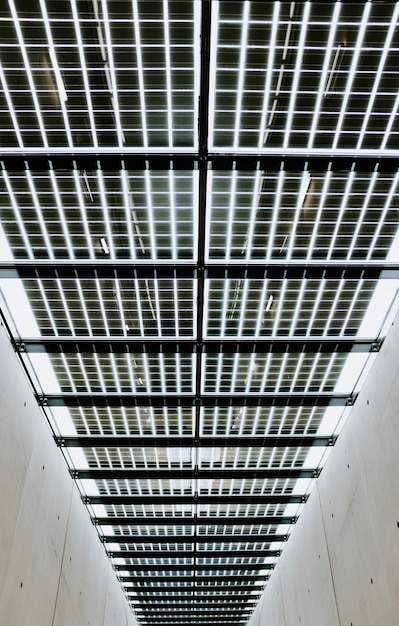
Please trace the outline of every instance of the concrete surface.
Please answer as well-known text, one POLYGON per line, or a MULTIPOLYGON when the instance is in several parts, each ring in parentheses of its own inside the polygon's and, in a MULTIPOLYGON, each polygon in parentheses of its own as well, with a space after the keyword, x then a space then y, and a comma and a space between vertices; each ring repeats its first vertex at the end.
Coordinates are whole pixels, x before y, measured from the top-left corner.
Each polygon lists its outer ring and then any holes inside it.
POLYGON ((5 330, 1 325, 0 330, 0 599, 0 625, 8 626, 136 626, 136 622, 85 508, 42 414, 37 405, 28 382, 6 335, 5 330))
POLYGON ((248 626, 399 626, 399 338, 399 320, 397 319, 391 329, 335 446, 274 571, 248 626))

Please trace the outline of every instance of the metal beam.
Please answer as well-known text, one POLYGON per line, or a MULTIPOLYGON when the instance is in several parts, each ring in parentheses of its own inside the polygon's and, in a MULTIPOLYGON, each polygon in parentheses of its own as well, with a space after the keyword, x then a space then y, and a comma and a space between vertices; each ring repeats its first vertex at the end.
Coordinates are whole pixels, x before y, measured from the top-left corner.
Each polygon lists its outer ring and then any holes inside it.
MULTIPOLYGON (((205 585, 213 585, 215 590, 219 589, 218 583, 240 583, 240 586, 249 585, 253 589, 259 589, 260 593, 263 588, 263 583, 268 579, 269 575, 258 574, 224 575, 193 576, 177 575, 162 575, 156 576, 140 576, 140 578, 134 575, 118 575, 118 578, 123 584, 132 583, 136 584, 143 583, 143 590, 147 584, 160 583, 166 584, 171 583, 185 583, 194 585, 203 583, 205 585), (261 585, 254 585, 260 581, 261 585)), ((125 566, 120 566, 120 569, 126 569, 125 566)), ((118 571, 118 568, 114 564, 114 569, 118 571)))
POLYGON ((197 440, 194 436, 188 435, 131 436, 127 435, 74 435, 65 437, 55 436, 54 438, 58 446, 62 447, 97 448, 143 448, 147 447, 170 448, 190 448, 196 446, 208 448, 213 447, 221 448, 226 447, 254 447, 258 448, 269 447, 322 447, 333 446, 336 441, 336 436, 304 435, 204 435, 197 440))
POLYGON ((0 261, 0 278, 42 279, 128 279, 181 279, 194 280, 198 278, 198 270, 202 269, 205 279, 231 280, 254 279, 261 280, 265 279, 274 280, 290 279, 295 280, 309 279, 316 280, 328 279, 333 280, 357 280, 399 279, 399 264, 381 261, 340 261, 270 261, 266 263, 219 263, 205 264, 201 269, 197 263, 164 263, 134 262, 123 260, 118 261, 60 260, 56 261, 46 260, 16 260, 10 262, 0 261))
MULTIPOLYGON (((112 172, 123 169, 164 171, 169 169, 186 171, 199 170, 201 162, 201 152, 186 149, 159 149, 149 150, 137 148, 99 147, 91 150, 76 147, 48 148, 26 147, 21 149, 2 147, 0 151, 0 165, 2 169, 16 171, 35 170, 40 171, 57 170, 82 170, 95 171, 99 169, 112 172)), ((246 171, 267 170, 276 172, 282 169, 289 171, 302 171, 306 167, 313 172, 340 171, 356 171, 372 173, 377 167, 380 172, 395 173, 399 166, 399 158, 395 150, 360 150, 340 149, 334 150, 322 149, 266 148, 260 152, 256 150, 239 152, 229 147, 222 147, 219 152, 208 152, 208 169, 227 171, 234 169, 246 171)), ((205 136, 206 129, 200 126, 200 134, 205 136)), ((200 110, 200 117, 205 115, 200 110)))
POLYGON ((298 504, 305 503, 307 499, 308 495, 277 494, 245 494, 241 495, 231 494, 216 494, 198 494, 182 495, 178 494, 172 495, 155 494, 149 495, 112 494, 100 495, 84 495, 82 498, 85 504, 92 505, 117 506, 122 505, 143 506, 160 505, 170 506, 177 505, 215 505, 224 504, 228 505, 233 504, 242 505, 255 504, 275 505, 298 504))
MULTIPOLYGON (((152 585, 147 588, 136 586, 128 586, 124 587, 127 597, 132 597, 137 598, 139 593, 142 600, 153 599, 158 601, 162 598, 163 594, 168 594, 167 597, 174 597, 179 598, 192 597, 193 594, 209 593, 209 596, 198 595, 199 598, 204 597, 217 598, 219 592, 231 592, 238 602, 246 602, 248 597, 248 592, 254 591, 254 587, 252 583, 243 584, 221 585, 216 582, 211 586, 200 586, 196 585, 176 587, 176 585, 172 586, 164 586, 155 587, 152 585), (155 592, 156 596, 147 595, 155 592), (170 594, 177 594, 176 596, 170 596, 170 594)), ((263 586, 259 586, 259 593, 263 591, 263 586)), ((229 595, 223 596, 229 598, 229 595)))
POLYGON ((88 479, 97 480, 127 480, 131 481, 148 480, 215 480, 219 481, 228 480, 290 480, 318 478, 322 469, 318 468, 305 469, 297 468, 270 468, 248 469, 230 468, 200 469, 192 468, 150 468, 146 469, 140 468, 103 468, 81 469, 70 469, 71 476, 75 479, 84 480, 88 479))
POLYGON ((288 541, 288 535, 284 534, 260 534, 230 535, 213 534, 211 535, 143 535, 101 535, 101 540, 105 543, 114 543, 134 545, 147 544, 155 545, 160 544, 191 544, 195 543, 199 545, 210 543, 228 543, 237 544, 260 543, 279 543, 288 541))
POLYGON ((238 563, 233 564, 229 563, 224 563, 222 564, 155 564, 151 565, 145 564, 139 564, 119 566, 119 568, 129 571, 134 571, 135 574, 139 572, 154 572, 158 571, 162 572, 175 571, 199 572, 204 571, 222 571, 233 570, 241 571, 270 570, 274 568, 274 564, 262 563, 238 563))
POLYGON ((40 394, 36 396, 38 403, 43 406, 62 407, 148 407, 191 408, 197 405, 208 408, 223 407, 268 407, 305 406, 309 407, 320 406, 344 406, 353 404, 354 398, 342 393, 310 392, 274 392, 268 391, 261 393, 254 393, 246 394, 243 389, 242 394, 238 391, 230 394, 204 394, 200 395, 190 394, 154 394, 123 392, 83 392, 79 393, 69 392, 54 394, 40 394))
POLYGON ((96 517, 92 517, 93 524, 101 526, 131 526, 136 527, 149 525, 154 527, 171 526, 181 527, 184 526, 224 526, 233 527, 278 525, 282 524, 287 525, 295 524, 297 521, 297 516, 283 516, 279 515, 259 516, 225 516, 221 515, 217 516, 200 517, 178 516, 166 516, 164 517, 152 515, 140 516, 110 516, 96 517))
POLYGON ((200 343, 197 339, 144 339, 124 337, 64 336, 58 337, 23 338, 14 343, 19 352, 35 353, 66 354, 86 353, 109 354, 141 353, 154 354, 192 354, 197 352, 211 354, 232 354, 275 353, 279 354, 290 353, 320 353, 374 352, 380 349, 381 343, 371 338, 362 339, 355 337, 282 337, 255 339, 201 339, 200 343))
MULTIPOLYGON (((138 559, 140 560, 149 559, 201 559, 212 558, 216 559, 221 558, 246 558, 250 559, 255 558, 273 558, 281 555, 281 550, 254 550, 246 548, 239 550, 215 550, 211 551, 195 550, 159 551, 153 550, 107 550, 107 554, 111 558, 138 559)), ((167 564, 163 565, 167 568, 167 564)), ((196 564, 199 565, 198 561, 196 564)))

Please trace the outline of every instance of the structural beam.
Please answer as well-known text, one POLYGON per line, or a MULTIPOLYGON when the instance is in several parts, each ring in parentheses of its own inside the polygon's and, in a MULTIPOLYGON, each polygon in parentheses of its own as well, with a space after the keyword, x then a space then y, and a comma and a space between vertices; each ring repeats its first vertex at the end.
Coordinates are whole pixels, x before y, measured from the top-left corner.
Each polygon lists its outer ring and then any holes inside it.
POLYGON ((150 526, 157 527, 168 526, 184 527, 191 526, 195 527, 202 526, 226 526, 230 527, 257 526, 277 526, 282 524, 287 525, 295 524, 297 521, 297 516, 266 515, 262 516, 242 516, 244 517, 218 515, 206 517, 172 516, 157 516, 153 515, 139 516, 113 516, 94 516, 92 519, 93 524, 101 526, 130 526, 134 527, 145 526, 150 526))
POLYGON ((267 494, 249 494, 245 495, 225 494, 221 494, 215 493, 214 495, 210 494, 203 495, 199 494, 181 495, 177 494, 167 495, 160 494, 146 495, 120 495, 116 494, 106 495, 86 495, 82 496, 84 502, 89 505, 102 505, 106 506, 113 505, 149 506, 154 505, 163 505, 171 507, 175 505, 187 506, 200 505, 215 505, 224 504, 229 505, 233 504, 242 505, 255 504, 273 505, 300 504, 305 503, 307 499, 307 495, 267 494))
POLYGON ((279 354, 290 353, 327 353, 374 352, 379 350, 381 343, 371 338, 343 337, 281 337, 254 339, 202 339, 200 343, 195 339, 144 339, 124 337, 67 336, 55 337, 23 338, 14 343, 18 351, 30 353, 71 354, 81 353, 112 354, 138 353, 157 354, 163 353, 170 354, 192 354, 198 352, 210 354, 232 354, 275 353, 279 354))
POLYGON ((262 393, 245 393, 245 387, 241 393, 238 389, 235 393, 227 394, 220 394, 216 393, 210 394, 154 394, 123 392, 82 392, 78 393, 68 392, 53 394, 37 394, 36 398, 40 406, 63 407, 150 407, 161 408, 165 407, 174 408, 180 407, 185 408, 191 408, 198 405, 206 408, 225 407, 270 407, 303 406, 307 407, 322 406, 345 406, 354 404, 354 397, 348 397, 349 394, 321 392, 317 391, 311 392, 278 392, 266 391, 262 393))
MULTIPOLYGON (((80 170, 90 171, 103 170, 113 172, 122 170, 172 170, 191 171, 200 169, 203 150, 198 151, 187 149, 163 149, 159 148, 152 150, 136 148, 103 146, 90 150, 78 147, 40 148, 27 146, 21 149, 2 147, 0 151, 0 167, 6 170, 17 171, 80 170)), ((338 149, 334 150, 322 149, 266 148, 261 151, 238 151, 228 147, 221 147, 218 152, 208 151, 207 166, 210 170, 230 171, 234 169, 246 171, 264 170, 277 172, 282 169, 289 171, 303 171, 305 167, 314 172, 339 171, 355 171, 372 173, 377 167, 380 172, 395 173, 399 166, 399 158, 396 150, 365 150, 338 149)), ((208 132, 203 121, 206 114, 205 106, 200 99, 200 141, 208 132)), ((202 93, 204 93, 206 77, 202 71, 201 81, 202 93)))
POLYGON ((336 280, 363 280, 399 279, 399 264, 381 261, 347 261, 343 262, 333 261, 272 261, 261 263, 234 262, 205 264, 201 266, 197 263, 134 262, 123 260, 103 260, 99 261, 83 260, 24 260, 0 261, 0 278, 13 278, 45 280, 50 279, 85 279, 92 280, 101 279, 118 280, 179 279, 196 280, 202 271, 205 280, 243 280, 248 279, 265 280, 281 280, 285 279, 300 280, 304 279, 319 280, 325 279, 336 280))
POLYGON ((195 543, 199 545, 211 543, 241 544, 256 543, 280 543, 288 540, 288 535, 284 534, 270 534, 265 534, 225 535, 221 534, 203 535, 151 535, 140 536, 134 535, 102 535, 101 540, 105 543, 116 543, 132 545, 148 544, 152 545, 165 544, 191 544, 195 543))
POLYGON ((171 468, 121 468, 71 469, 70 473, 74 479, 85 480, 127 480, 131 481, 138 480, 220 480, 287 480, 308 479, 317 478, 320 474, 320 468, 303 469, 299 468, 263 468, 245 469, 229 468, 221 469, 217 468, 205 469, 192 467, 187 469, 171 468))
POLYGON ((176 435, 140 436, 118 435, 75 435, 64 437, 54 436, 57 446, 63 447, 96 448, 146 448, 150 447, 169 448, 190 448, 196 446, 208 448, 213 447, 231 447, 235 448, 246 447, 254 447, 258 448, 269 447, 322 447, 333 446, 337 438, 333 436, 309 435, 204 435, 197 440, 193 435, 180 436, 176 435))

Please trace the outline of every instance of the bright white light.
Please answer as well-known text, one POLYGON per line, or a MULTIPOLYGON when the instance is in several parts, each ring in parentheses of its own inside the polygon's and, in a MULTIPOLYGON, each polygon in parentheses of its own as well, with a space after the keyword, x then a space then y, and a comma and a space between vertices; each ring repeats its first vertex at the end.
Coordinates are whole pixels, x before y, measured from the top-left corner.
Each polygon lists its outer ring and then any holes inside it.
POLYGON ((273 303, 273 298, 274 300, 272 293, 269 297, 266 307, 265 312, 269 312, 271 308, 273 303))

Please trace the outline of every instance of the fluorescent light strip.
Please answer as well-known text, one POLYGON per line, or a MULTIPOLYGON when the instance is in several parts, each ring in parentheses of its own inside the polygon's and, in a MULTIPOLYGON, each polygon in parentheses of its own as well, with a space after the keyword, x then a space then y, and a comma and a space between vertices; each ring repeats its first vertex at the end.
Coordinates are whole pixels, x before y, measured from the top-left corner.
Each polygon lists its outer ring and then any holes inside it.
POLYGON ((90 259, 94 261, 94 253, 93 246, 92 235, 89 228, 89 221, 86 213, 86 209, 83 198, 81 188, 78 172, 74 168, 73 172, 73 176, 75 185, 75 190, 77 195, 79 207, 82 218, 82 223, 84 230, 86 238, 87 248, 89 252, 90 259))
POLYGON ((238 175, 237 170, 233 170, 231 174, 230 195, 229 211, 227 229, 227 233, 225 253, 225 259, 226 261, 230 260, 232 252, 232 234, 234 222, 234 216, 235 208, 237 204, 236 194, 237 188, 237 179, 238 175))
POLYGON ((208 129, 208 148, 212 149, 214 145, 214 132, 216 109, 215 111, 216 103, 216 85, 217 61, 217 48, 218 40, 219 18, 219 2, 212 2, 211 38, 210 45, 210 60, 209 83, 209 111, 208 118, 209 122, 208 129))
POLYGON ((379 173, 375 169, 369 182, 367 193, 364 198, 363 203, 362 210, 360 211, 358 219, 355 230, 351 238, 351 243, 348 250, 346 259, 350 259, 353 253, 361 227, 364 225, 364 219, 366 214, 369 207, 371 197, 374 191, 374 187, 377 180, 379 173))
POLYGON ((54 256, 53 247, 50 240, 49 234, 47 230, 46 224, 43 217, 43 211, 38 199, 32 175, 30 170, 26 170, 25 174, 28 184, 34 207, 36 211, 38 221, 48 254, 50 259, 53 260, 54 256))
POLYGON ((11 203, 16 219, 21 236, 24 243, 24 246, 30 260, 34 259, 34 255, 33 252, 28 235, 26 231, 24 221, 22 218, 18 204, 10 180, 7 170, 2 170, 2 174, 5 184, 11 203))
POLYGON ((62 228, 64 238, 66 242, 68 252, 68 256, 72 261, 75 256, 72 241, 70 236, 67 222, 65 216, 62 199, 59 190, 56 176, 53 169, 50 169, 49 172, 50 178, 55 199, 62 228))
POLYGON ((279 17, 281 3, 279 1, 274 3, 273 20, 271 30, 270 44, 268 48, 269 52, 268 57, 268 63, 265 75, 265 81, 263 105, 259 132, 258 149, 259 151, 267 140, 267 135, 270 122, 268 123, 267 128, 265 128, 269 107, 269 101, 270 97, 272 76, 273 74, 274 60, 276 48, 276 41, 278 29, 279 17))
POLYGON ((381 230, 385 224, 386 216, 388 212, 392 208, 392 203, 395 196, 397 192, 397 188, 399 181, 399 170, 395 176, 392 182, 391 188, 387 197, 382 211, 380 215, 378 226, 375 232, 371 243, 368 248, 367 257, 368 262, 370 260, 377 242, 380 235, 381 230))
POLYGON ((14 4, 14 0, 9 0, 10 7, 14 25, 17 35, 19 45, 28 79, 30 90, 41 134, 44 147, 47 149, 48 145, 45 127, 43 121, 40 105, 38 100, 35 86, 32 71, 30 65, 25 43, 21 29, 17 12, 14 4))
POLYGON ((398 113, 399 105, 399 92, 398 92, 394 105, 392 109, 386 129, 383 136, 380 149, 382 150, 386 150, 386 145, 390 137, 390 136, 394 122, 396 122, 398 113))
POLYGON ((367 27, 367 23, 372 3, 368 0, 364 6, 362 20, 360 25, 357 39, 348 78, 346 84, 343 100, 337 125, 334 131, 334 139, 332 149, 335 150, 338 144, 343 123, 349 99, 352 94, 352 86, 356 73, 363 41, 367 27))
POLYGON ((273 253, 276 230, 279 219, 279 214, 281 206, 281 200, 283 188, 285 180, 285 171, 281 168, 278 174, 277 186, 276 190, 275 199, 274 205, 272 213, 272 220, 270 230, 268 245, 266 245, 266 260, 270 261, 273 253))
POLYGON ((102 8, 104 19, 104 25, 108 58, 109 67, 112 90, 112 102, 117 131, 118 143, 119 147, 122 147, 125 142, 125 139, 121 123, 119 106, 118 95, 118 90, 113 55, 111 34, 106 0, 102 0, 102 8))
POLYGON ((8 87, 5 75, 0 61, 0 79, 2 86, 6 99, 8 111, 9 111, 18 143, 20 148, 23 148, 23 141, 18 122, 16 114, 8 87))
POLYGON ((266 296, 268 292, 268 280, 267 278, 262 281, 262 289, 259 306, 258 310, 256 326, 255 333, 255 337, 258 338, 261 332, 263 323, 264 322, 265 304, 266 296))
POLYGON ((294 336, 299 317, 301 308, 303 304, 303 300, 306 290, 308 283, 307 279, 302 279, 298 295, 296 298, 295 308, 292 317, 289 335, 294 336))
POLYGON ((98 147, 95 122, 93 108, 91 98, 91 94, 86 64, 85 59, 85 55, 80 26, 78 13, 76 4, 76 0, 71 0, 71 5, 78 48, 80 62, 84 85, 85 95, 86 95, 87 111, 89 116, 92 138, 94 147, 98 147))
POLYGON ((170 208, 171 212, 170 219, 171 232, 172 246, 172 260, 177 262, 177 252, 178 248, 177 241, 176 230, 177 218, 175 202, 174 172, 174 170, 170 169, 168 174, 169 182, 169 188, 170 208))
POLYGON ((172 98, 171 65, 170 52, 169 20, 168 0, 163 0, 163 14, 164 36, 165 67, 166 73, 166 84, 167 106, 168 132, 168 144, 171 149, 173 146, 173 118, 172 113, 173 109, 172 98))
POLYGON ((283 308, 285 304, 285 295, 286 293, 288 280, 283 280, 280 282, 281 286, 281 290, 279 296, 277 308, 274 322, 273 327, 273 335, 277 336, 279 333, 279 326, 281 319, 281 315, 283 308))
POLYGON ((300 30, 300 37, 298 47, 296 54, 296 61, 293 78, 293 83, 290 92, 290 101, 285 130, 283 147, 286 148, 290 142, 290 136, 295 107, 295 105, 303 60, 307 29, 311 6, 311 2, 307 2, 304 4, 303 17, 300 30))
POLYGON ((249 2, 244 2, 243 7, 243 15, 241 27, 240 58, 237 92, 235 101, 236 105, 235 118, 235 123, 233 145, 236 148, 239 144, 239 138, 241 123, 242 104, 245 75, 246 58, 248 38, 248 31, 250 7, 251 3, 249 2))
POLYGON ((369 121, 372 108, 373 108, 376 96, 380 83, 393 37, 396 31, 399 12, 399 3, 395 3, 395 8, 392 17, 390 26, 385 40, 383 49, 381 54, 378 67, 373 83, 373 88, 368 100, 368 104, 366 112, 363 116, 363 122, 357 144, 357 149, 360 149, 364 138, 369 121))
MULTIPOLYGON (((325 53, 324 61, 318 90, 316 103, 313 115, 311 128, 308 141, 308 149, 312 148, 320 116, 320 112, 324 96, 327 89, 325 86, 327 79, 333 47, 336 36, 337 27, 341 9, 341 2, 336 2, 334 8, 333 16, 329 30, 329 36, 327 46, 325 53)), ((332 66, 330 76, 332 76, 333 68, 332 66)))
POLYGON ((143 144, 144 148, 148 148, 148 133, 146 115, 145 90, 144 79, 144 75, 142 57, 141 43, 140 26, 137 0, 132 0, 132 5, 134 25, 135 40, 136 46, 137 66, 139 87, 140 97, 141 117, 143 137, 143 144))
POLYGON ((119 280, 115 279, 114 285, 117 299, 119 312, 122 328, 122 332, 124 336, 127 336, 127 323, 125 315, 124 310, 119 280))
POLYGON ((145 171, 145 184, 147 205, 148 225, 150 237, 151 251, 151 257, 154 262, 157 258, 157 250, 155 237, 154 230, 154 220, 152 198, 152 194, 150 173, 147 168, 145 171))
POLYGON ((159 287, 159 281, 154 279, 155 307, 156 305, 156 321, 157 325, 158 335, 160 338, 162 335, 162 328, 161 321, 162 317, 160 308, 159 287))
POLYGON ((131 205, 129 184, 128 175, 125 168, 125 164, 122 162, 122 168, 120 171, 121 182, 121 186, 123 194, 123 202, 125 213, 125 219, 127 230, 127 235, 129 244, 130 256, 131 260, 136 260, 136 254, 134 242, 134 235, 132 225, 131 205))
POLYGON ((320 223, 322 219, 323 211, 329 191, 332 174, 331 168, 330 170, 329 168, 324 177, 323 183, 323 187, 320 200, 318 205, 318 209, 316 212, 316 218, 315 218, 310 242, 308 247, 306 259, 310 261, 315 251, 314 249, 317 237, 320 233, 320 223))
POLYGON ((246 237, 243 248, 246 253, 246 260, 250 260, 251 255, 253 248, 253 239, 257 215, 260 204, 261 184, 262 182, 261 171, 257 169, 255 176, 253 189, 250 222, 247 232, 246 237))
POLYGON ((342 198, 341 205, 338 217, 335 222, 335 226, 333 235, 330 240, 330 243, 326 260, 331 260, 331 257, 334 251, 335 244, 340 227, 341 229, 342 219, 344 214, 347 209, 348 205, 348 201, 350 194, 355 175, 353 168, 350 172, 346 183, 345 192, 342 198))
POLYGON ((114 244, 113 240, 112 227, 109 215, 109 208, 104 182, 104 177, 102 169, 97 169, 97 179, 100 191, 101 205, 106 232, 107 238, 107 243, 109 250, 111 260, 114 260, 116 258, 114 244))
POLYGON ((326 279, 321 279, 315 300, 313 302, 312 312, 309 318, 307 328, 307 335, 310 335, 312 332, 315 319, 316 318, 320 303, 324 296, 324 292, 326 285, 326 279))
POLYGON ((61 107, 67 102, 68 98, 64 83, 61 74, 56 54, 54 47, 50 46, 49 49, 49 54, 55 76, 57 87, 59 94, 59 100, 61 107))
POLYGON ((287 249, 287 258, 290 259, 292 255, 298 223, 303 206, 309 187, 311 180, 309 172, 305 170, 302 177, 298 198, 295 210, 294 219, 291 228, 291 235, 287 249))

